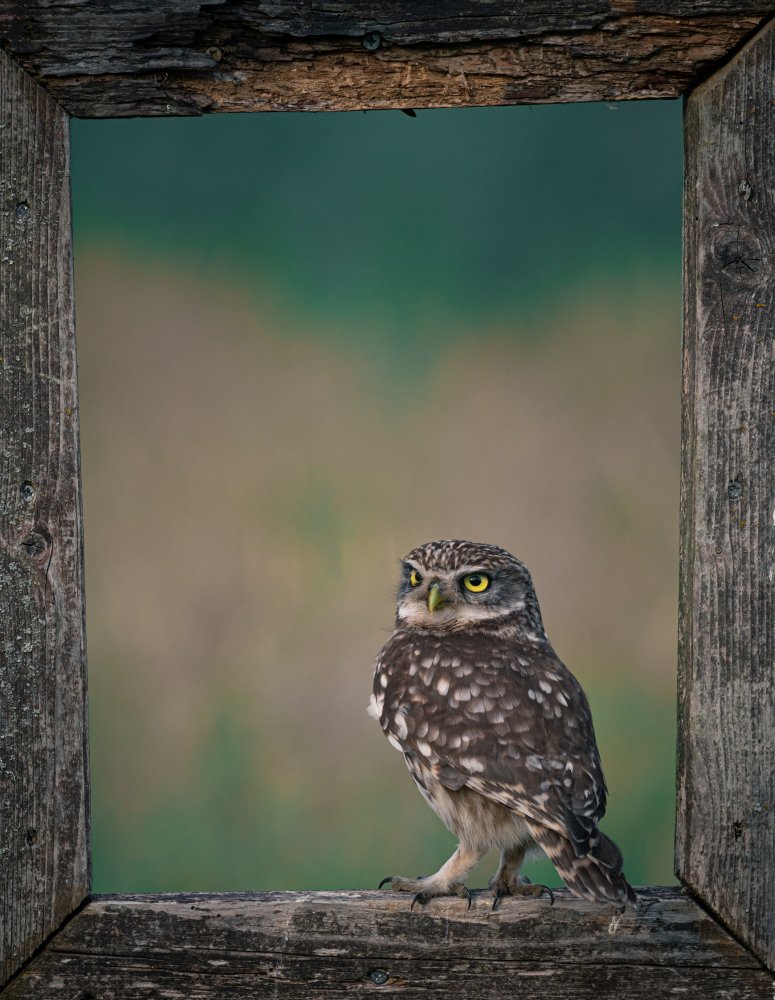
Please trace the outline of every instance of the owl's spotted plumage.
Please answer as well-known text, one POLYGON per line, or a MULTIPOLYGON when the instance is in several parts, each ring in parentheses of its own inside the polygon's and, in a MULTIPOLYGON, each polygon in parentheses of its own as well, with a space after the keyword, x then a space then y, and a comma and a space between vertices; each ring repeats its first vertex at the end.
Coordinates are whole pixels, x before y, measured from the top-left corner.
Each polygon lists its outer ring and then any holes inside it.
POLYGON ((420 901, 451 892, 466 893, 462 880, 476 861, 493 846, 501 849, 501 865, 492 882, 496 902, 506 894, 535 894, 544 888, 527 885, 518 874, 526 849, 535 842, 545 850, 569 889, 589 900, 635 904, 635 894, 623 874, 620 850, 597 828, 606 805, 606 790, 588 702, 578 682, 557 657, 544 632, 539 607, 528 570, 518 559, 497 546, 461 541, 439 541, 415 548, 404 560, 394 631, 377 656, 370 712, 377 718, 392 745, 402 752, 410 772, 421 793, 461 843, 453 856, 438 873, 425 879, 392 878, 393 888, 415 892, 420 901))

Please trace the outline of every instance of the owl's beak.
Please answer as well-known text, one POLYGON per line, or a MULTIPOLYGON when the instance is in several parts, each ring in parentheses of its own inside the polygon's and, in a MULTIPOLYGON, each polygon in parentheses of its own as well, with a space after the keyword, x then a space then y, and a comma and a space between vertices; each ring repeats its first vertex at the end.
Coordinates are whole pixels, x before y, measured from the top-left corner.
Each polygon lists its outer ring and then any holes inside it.
POLYGON ((428 591, 427 604, 429 612, 434 612, 436 608, 440 607, 446 602, 446 598, 441 591, 438 583, 432 583, 428 591))

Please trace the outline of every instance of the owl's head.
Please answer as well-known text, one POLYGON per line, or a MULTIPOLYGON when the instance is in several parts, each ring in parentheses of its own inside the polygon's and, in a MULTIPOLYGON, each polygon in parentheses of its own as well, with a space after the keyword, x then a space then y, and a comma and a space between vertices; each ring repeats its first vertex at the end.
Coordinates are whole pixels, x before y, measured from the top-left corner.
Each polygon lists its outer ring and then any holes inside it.
POLYGON ((539 636, 544 635, 540 611, 529 571, 523 563, 507 551, 495 545, 458 540, 445 540, 426 543, 412 550, 403 560, 401 581, 399 586, 396 619, 396 626, 445 631, 457 631, 479 626, 516 624, 539 636))

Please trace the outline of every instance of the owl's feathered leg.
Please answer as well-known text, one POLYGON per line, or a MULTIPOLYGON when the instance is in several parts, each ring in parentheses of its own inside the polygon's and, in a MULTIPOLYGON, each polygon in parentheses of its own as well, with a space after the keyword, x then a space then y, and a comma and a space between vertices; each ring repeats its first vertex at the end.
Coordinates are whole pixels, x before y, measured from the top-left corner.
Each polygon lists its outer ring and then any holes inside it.
POLYGON ((496 910, 502 898, 506 896, 520 896, 539 897, 545 893, 549 896, 550 906, 554 901, 553 891, 547 886, 533 883, 519 874, 526 852, 526 845, 520 845, 502 850, 499 868, 489 884, 494 894, 492 910, 496 910))
POLYGON ((424 906, 433 898, 443 896, 456 895, 467 899, 469 909, 471 904, 471 894, 463 882, 473 866, 482 858, 484 852, 467 848, 460 844, 445 864, 434 875, 410 879, 399 876, 391 876, 381 881, 380 888, 388 882, 393 891, 415 893, 411 908, 417 903, 424 906))

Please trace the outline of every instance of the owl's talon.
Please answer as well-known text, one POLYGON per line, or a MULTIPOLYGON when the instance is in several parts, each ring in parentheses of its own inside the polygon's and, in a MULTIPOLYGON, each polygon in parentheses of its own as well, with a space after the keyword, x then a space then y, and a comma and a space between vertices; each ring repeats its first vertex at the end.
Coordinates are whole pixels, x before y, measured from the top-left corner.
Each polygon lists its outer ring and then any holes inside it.
POLYGON ((466 885, 460 883, 456 890, 458 895, 462 898, 467 898, 467 910, 470 910, 472 903, 472 896, 470 891, 466 885))
POLYGON ((551 888, 543 884, 536 884, 530 883, 525 885, 522 891, 517 894, 539 898, 545 894, 549 896, 549 904, 550 906, 554 904, 554 894, 551 888))
POLYGON ((395 876, 390 876, 383 878, 381 882, 379 884, 378 889, 381 889, 385 884, 393 881, 394 877, 395 876))
POLYGON ((429 902, 432 897, 426 891, 418 891, 415 895, 410 906, 410 911, 414 909, 415 904, 418 903, 424 907, 429 902))

